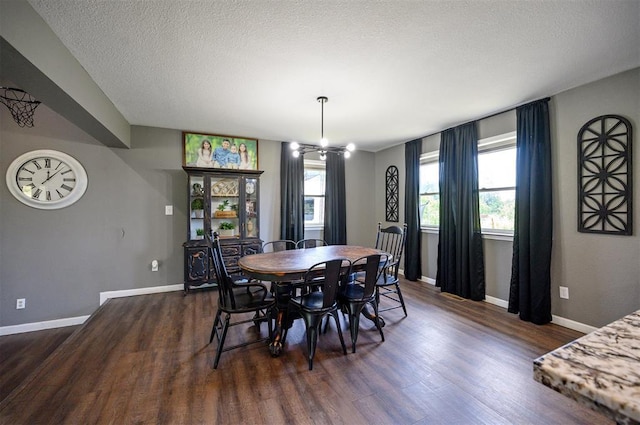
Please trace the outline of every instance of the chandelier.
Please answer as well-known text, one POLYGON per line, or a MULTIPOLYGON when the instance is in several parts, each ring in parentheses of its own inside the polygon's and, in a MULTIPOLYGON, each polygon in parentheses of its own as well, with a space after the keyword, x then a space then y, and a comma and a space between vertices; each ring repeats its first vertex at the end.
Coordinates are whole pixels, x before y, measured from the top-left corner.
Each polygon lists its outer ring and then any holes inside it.
POLYGON ((327 154, 331 154, 344 155, 345 159, 351 157, 351 152, 355 150, 355 145, 351 143, 344 147, 336 146, 329 146, 329 142, 324 136, 324 105, 328 100, 328 98, 324 96, 320 96, 316 100, 321 103, 321 136, 320 145, 306 144, 301 144, 293 141, 290 145, 294 157, 298 157, 307 153, 316 152, 318 153, 321 160, 326 160, 327 154))

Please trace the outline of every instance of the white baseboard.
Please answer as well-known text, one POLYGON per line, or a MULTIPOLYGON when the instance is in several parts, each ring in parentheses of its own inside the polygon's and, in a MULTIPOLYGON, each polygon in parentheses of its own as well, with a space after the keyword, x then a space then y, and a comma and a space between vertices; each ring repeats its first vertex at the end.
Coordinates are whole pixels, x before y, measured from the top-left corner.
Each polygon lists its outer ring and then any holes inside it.
MULTIPOLYGON (((585 333, 589 333, 594 331, 598 329, 598 328, 578 322, 558 316, 552 314, 552 323, 574 330, 585 333)), ((495 297, 489 296, 485 296, 485 302, 507 309, 508 307, 508 301, 500 299, 495 297)), ((435 279, 430 278, 423 275, 419 280, 432 285, 436 283, 435 279)))
POLYGON ((422 276, 420 279, 420 280, 429 284, 433 286, 435 286, 436 282, 436 280, 425 276, 422 276))
POLYGON ((82 324, 91 316, 88 315, 82 316, 67 318, 38 322, 28 323, 16 325, 0 327, 0 336, 22 333, 71 326, 82 324))
POLYGON ((494 297, 485 295, 485 302, 507 309, 508 307, 508 301, 504 300, 494 297))
POLYGON ((586 334, 594 331, 598 329, 598 328, 578 322, 558 316, 552 314, 552 323, 574 330, 585 333, 586 334))
MULTIPOLYGON (((83 316, 59 319, 47 321, 30 323, 0 327, 0 336, 22 333, 55 328, 77 325, 84 323, 90 316, 83 316)), ((131 296, 176 291, 180 291, 184 289, 184 284, 169 285, 122 290, 101 292, 99 306, 105 303, 108 299, 131 296)))
POLYGON ((173 284, 175 285, 170 285, 151 287, 137 288, 133 289, 112 291, 100 292, 100 306, 109 299, 112 298, 116 298, 132 296, 166 292, 180 291, 184 289, 184 284, 173 284))

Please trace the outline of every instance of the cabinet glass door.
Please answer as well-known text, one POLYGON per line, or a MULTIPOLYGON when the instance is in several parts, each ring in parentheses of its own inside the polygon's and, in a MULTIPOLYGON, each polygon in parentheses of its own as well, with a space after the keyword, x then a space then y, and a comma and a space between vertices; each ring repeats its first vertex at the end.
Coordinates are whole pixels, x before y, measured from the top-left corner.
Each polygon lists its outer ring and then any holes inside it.
POLYGON ((245 230, 245 238, 259 238, 259 233, 258 224, 259 226, 258 213, 259 209, 258 202, 258 179, 247 177, 245 180, 245 230))
POLYGON ((218 232, 221 238, 240 238, 239 219, 239 204, 240 200, 239 183, 239 178, 229 177, 211 177, 211 204, 210 209, 211 213, 210 222, 210 227, 213 232, 218 232))
POLYGON ((189 215, 188 238, 189 240, 200 239, 204 239, 205 223, 205 215, 204 178, 203 176, 191 175, 189 178, 189 185, 190 189, 189 196, 189 215))

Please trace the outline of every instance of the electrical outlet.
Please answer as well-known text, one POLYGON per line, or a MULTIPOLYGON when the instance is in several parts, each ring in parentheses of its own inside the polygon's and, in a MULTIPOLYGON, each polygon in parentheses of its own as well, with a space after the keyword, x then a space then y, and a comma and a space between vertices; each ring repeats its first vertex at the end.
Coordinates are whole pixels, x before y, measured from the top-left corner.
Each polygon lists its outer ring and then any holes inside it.
POLYGON ((158 271, 159 265, 158 260, 153 260, 151 263, 151 271, 156 272, 158 271))
POLYGON ((16 309, 25 309, 26 307, 26 299, 22 298, 23 299, 17 299, 16 302, 16 309))
POLYGON ((569 289, 568 287, 560 286, 559 289, 559 294, 561 299, 569 299, 569 289))
POLYGON ((166 205, 165 208, 165 215, 173 215, 173 206, 171 205, 166 205))

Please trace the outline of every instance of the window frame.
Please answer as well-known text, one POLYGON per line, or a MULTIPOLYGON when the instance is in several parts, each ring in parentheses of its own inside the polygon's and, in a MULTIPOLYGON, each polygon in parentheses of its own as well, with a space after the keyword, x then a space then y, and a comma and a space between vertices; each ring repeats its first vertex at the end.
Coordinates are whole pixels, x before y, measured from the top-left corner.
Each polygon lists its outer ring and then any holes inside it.
MULTIPOLYGON (((320 169, 324 170, 325 174, 325 186, 323 189, 323 195, 307 195, 304 191, 304 185, 303 188, 303 204, 307 197, 320 198, 326 199, 326 163, 325 161, 309 159, 304 159, 303 163, 303 167, 305 171, 308 169, 320 169)), ((320 213, 321 217, 321 221, 311 223, 304 219, 303 225, 305 230, 320 230, 324 229, 324 209, 320 213)))
MULTIPOLYGON (((516 149, 516 131, 510 132, 495 136, 478 140, 478 155, 512 149, 516 149)), ((504 237, 508 240, 512 239, 515 230, 499 229, 481 228, 482 235, 490 235, 497 239, 504 237)), ((479 187, 478 193, 488 193, 509 190, 516 191, 516 181, 513 186, 496 187, 488 188, 483 188, 479 187)))
MULTIPOLYGON (((478 155, 485 153, 494 152, 514 148, 516 148, 516 131, 513 131, 499 135, 478 140, 478 155)), ((482 235, 488 239, 509 240, 513 239, 514 230, 508 230, 481 228, 482 235)), ((439 163, 439 150, 423 153, 420 157, 420 166, 432 163, 439 163)), ((514 181, 514 186, 510 186, 490 188, 479 188, 479 193, 484 193, 495 192, 503 190, 516 190, 516 186, 514 181)), ((437 234, 439 231, 439 226, 421 224, 421 231, 427 233, 433 233, 437 234)), ((429 192, 419 194, 419 196, 436 194, 429 192)))
MULTIPOLYGON (((420 155, 420 168, 424 165, 433 164, 433 163, 438 164, 439 162, 439 151, 433 151, 420 155)), ((439 229, 439 225, 430 225, 421 223, 421 229, 426 231, 433 232, 437 233, 439 229)), ((419 199, 424 195, 439 195, 439 176, 438 179, 438 192, 429 192, 419 193, 419 199)), ((439 164, 438 167, 439 170, 439 164)))

